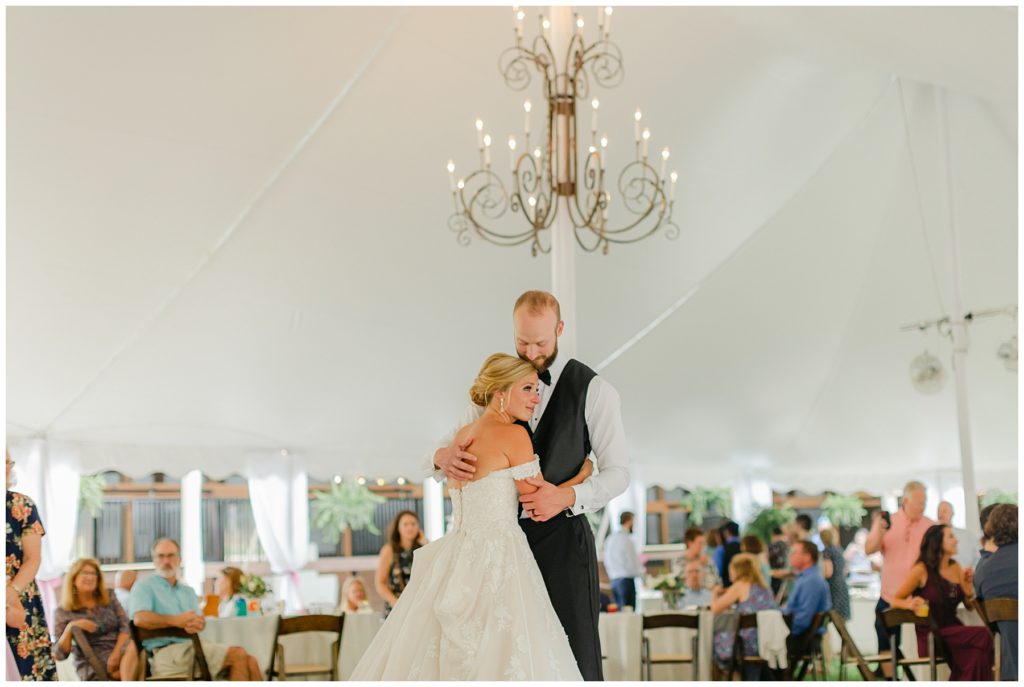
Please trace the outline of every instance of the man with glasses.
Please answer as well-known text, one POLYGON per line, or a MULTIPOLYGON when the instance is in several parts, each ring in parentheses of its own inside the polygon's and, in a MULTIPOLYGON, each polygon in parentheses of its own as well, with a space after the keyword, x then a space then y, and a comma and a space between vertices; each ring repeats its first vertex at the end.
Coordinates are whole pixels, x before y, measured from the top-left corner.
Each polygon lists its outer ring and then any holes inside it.
MULTIPOLYGON (((921 544, 925 532, 935 523, 924 515, 926 503, 926 488, 920 481, 910 481, 905 485, 900 509, 890 515, 891 525, 887 523, 881 512, 876 512, 865 546, 865 552, 869 555, 881 551, 883 558, 881 577, 881 595, 876 607, 876 620, 875 624, 879 655, 898 649, 901 638, 900 627, 895 630, 896 647, 891 646, 888 631, 881 622, 880 614, 889 608, 894 594, 907 577, 920 554, 921 544)), ((882 664, 885 677, 891 677, 891 661, 882 664)))
MULTIPOLYGON (((205 626, 205 620, 201 613, 196 592, 178 578, 180 563, 180 548, 177 542, 168 538, 161 538, 152 546, 152 555, 156 573, 133 586, 130 599, 132 619, 136 626, 145 629, 180 628, 191 634, 200 633, 205 626)), ((234 681, 260 681, 262 677, 257 661, 240 647, 202 642, 203 651, 212 677, 227 671, 227 679, 234 681)), ((188 673, 193 667, 193 651, 191 641, 183 638, 157 638, 144 640, 144 648, 152 654, 151 671, 154 675, 188 673)))

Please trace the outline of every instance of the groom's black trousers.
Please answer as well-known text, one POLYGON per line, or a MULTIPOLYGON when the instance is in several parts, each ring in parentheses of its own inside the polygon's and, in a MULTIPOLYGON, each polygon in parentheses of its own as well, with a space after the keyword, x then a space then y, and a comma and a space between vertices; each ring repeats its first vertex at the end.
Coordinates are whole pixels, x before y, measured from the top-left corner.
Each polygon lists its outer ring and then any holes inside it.
POLYGON ((570 645, 584 681, 603 681, 601 651, 598 629, 599 609, 599 578, 595 542, 591 528, 585 516, 571 517, 560 514, 545 522, 535 522, 529 519, 519 519, 542 575, 554 609, 568 637, 570 645))

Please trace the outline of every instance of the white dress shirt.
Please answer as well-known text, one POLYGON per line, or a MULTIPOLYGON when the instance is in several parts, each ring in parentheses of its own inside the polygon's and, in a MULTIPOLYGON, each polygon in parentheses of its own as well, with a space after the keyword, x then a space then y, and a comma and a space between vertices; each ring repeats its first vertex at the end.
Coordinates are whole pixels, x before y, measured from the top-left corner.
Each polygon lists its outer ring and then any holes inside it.
POLYGON ((634 578, 643 575, 644 570, 640 562, 635 545, 630 534, 624 530, 619 530, 606 539, 604 547, 603 562, 608 578, 612 580, 626 578, 634 578))
MULTIPOLYGON (((572 487, 575 493, 575 502, 571 509, 573 515, 595 511, 603 507, 613 498, 624 492, 630 481, 624 431, 621 416, 621 405, 618 391, 600 376, 595 375, 588 387, 585 408, 585 417, 597 470, 581 484, 572 487)), ((436 445, 426 458, 424 475, 433 475, 439 482, 445 478, 443 472, 432 470, 435 449, 448 446, 454 438, 458 430, 479 418, 484 409, 471 403, 464 413, 458 425, 436 445)), ((552 385, 539 384, 540 401, 530 422, 531 430, 535 431, 568 359, 558 359, 549 369, 552 385)))

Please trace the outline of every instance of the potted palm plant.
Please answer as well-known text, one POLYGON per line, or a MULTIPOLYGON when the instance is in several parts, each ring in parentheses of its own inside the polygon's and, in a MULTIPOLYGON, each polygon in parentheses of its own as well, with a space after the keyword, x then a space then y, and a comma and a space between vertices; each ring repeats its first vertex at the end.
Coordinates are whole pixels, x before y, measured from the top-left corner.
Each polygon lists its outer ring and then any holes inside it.
POLYGON ((350 482, 342 481, 331 485, 330 489, 314 494, 312 501, 312 518, 314 526, 319 529, 328 543, 337 544, 346 529, 357 531, 365 529, 374 534, 380 534, 380 530, 373 524, 373 517, 377 504, 385 502, 384 498, 375 494, 365 486, 350 482))

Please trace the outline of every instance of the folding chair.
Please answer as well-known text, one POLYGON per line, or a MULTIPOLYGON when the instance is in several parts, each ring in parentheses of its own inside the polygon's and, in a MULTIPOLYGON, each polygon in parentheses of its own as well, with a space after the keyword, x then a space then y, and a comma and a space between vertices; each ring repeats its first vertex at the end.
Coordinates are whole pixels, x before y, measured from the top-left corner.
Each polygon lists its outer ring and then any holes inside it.
POLYGON ((692 664, 694 680, 697 676, 698 646, 700 619, 698 614, 665 613, 665 614, 644 615, 642 625, 642 662, 645 669, 645 681, 653 681, 653 665, 681 664, 692 664), (651 653, 648 631, 665 629, 676 628, 690 629, 694 631, 691 643, 691 649, 689 654, 673 653, 651 653))
POLYGON ((734 639, 732 660, 730 664, 726 680, 732 681, 736 672, 740 673, 741 679, 747 680, 747 668, 757 668, 759 673, 770 672, 775 672, 770 668, 767 660, 756 654, 749 656, 745 654, 742 637, 740 631, 746 629, 757 629, 757 613, 753 614, 741 614, 738 620, 736 632, 734 639))
MULTIPOLYGON (((994 598, 981 601, 979 611, 985 623, 993 634, 1000 634, 998 622, 1018 622, 1017 608, 1018 598, 994 598)), ((1000 680, 999 669, 1001 662, 1001 636, 1000 641, 994 642, 995 648, 995 679, 1000 680)))
POLYGON ((331 681, 338 681, 338 659, 345 615, 326 615, 322 614, 280 618, 274 643, 274 649, 268 674, 268 679, 272 680, 276 677, 284 681, 290 677, 306 677, 312 675, 329 675, 331 681), (308 632, 324 632, 336 634, 336 639, 331 645, 329 664, 316 663, 288 665, 285 661, 285 650, 279 640, 281 636, 308 632))
POLYGON ((839 670, 839 680, 846 680, 846 665, 855 665, 864 681, 877 681, 877 676, 868 668, 868 663, 876 663, 880 665, 883 661, 890 659, 888 655, 877 654, 865 656, 860 652, 848 630, 844 620, 838 612, 833 609, 829 611, 829 618, 840 636, 841 644, 839 670))
POLYGON ((80 650, 92 668, 95 675, 94 679, 100 681, 109 681, 110 679, 106 669, 106 665, 98 657, 88 640, 85 632, 79 626, 72 626, 71 631, 73 640, 80 650))
POLYGON ((920 617, 910 610, 890 608, 881 613, 882 623, 889 633, 891 640, 892 650, 891 659, 893 671, 892 680, 899 680, 897 667, 903 667, 904 673, 913 678, 909 671, 911 666, 922 665, 928 665, 930 672, 930 680, 937 681, 937 663, 948 663, 946 659, 936 655, 936 649, 945 649, 929 617, 920 617), (900 657, 894 631, 903 624, 910 624, 928 628, 927 638, 928 656, 915 658, 900 657))
POLYGON ((212 681, 212 679, 200 641, 197 634, 190 634, 180 628, 170 628, 148 629, 140 628, 130 620, 129 624, 131 635, 139 654, 139 674, 143 680, 173 681, 194 680, 197 667, 201 681, 212 681), (191 641, 193 652, 193 660, 190 671, 186 673, 181 673, 153 675, 149 673, 149 666, 150 652, 144 648, 142 641, 162 638, 174 638, 187 639, 191 641))
POLYGON ((817 631, 827 624, 829 617, 827 613, 821 612, 815 614, 809 627, 800 637, 793 638, 794 649, 790 651, 788 658, 789 664, 787 671, 791 676, 794 672, 794 668, 799 664, 800 668, 792 679, 802 682, 809 666, 815 680, 823 680, 828 678, 822 648, 822 636, 817 631))

